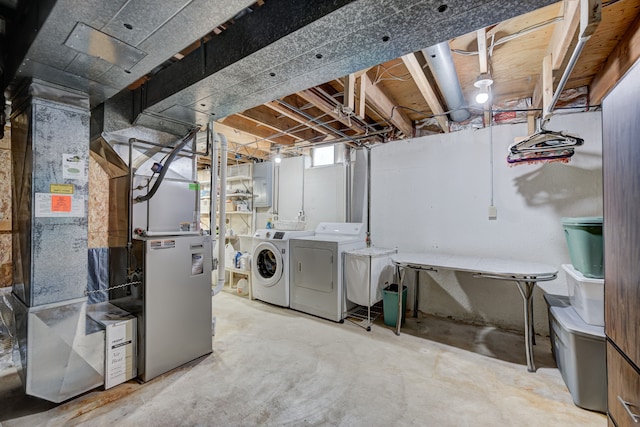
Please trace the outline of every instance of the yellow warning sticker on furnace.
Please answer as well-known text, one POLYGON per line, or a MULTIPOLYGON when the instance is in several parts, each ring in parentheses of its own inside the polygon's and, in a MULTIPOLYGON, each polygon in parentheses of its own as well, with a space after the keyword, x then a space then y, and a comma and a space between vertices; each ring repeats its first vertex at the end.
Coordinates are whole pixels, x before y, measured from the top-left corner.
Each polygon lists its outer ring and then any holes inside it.
POLYGON ((74 185, 72 184, 50 184, 50 193, 65 194, 73 194, 74 192, 74 185))

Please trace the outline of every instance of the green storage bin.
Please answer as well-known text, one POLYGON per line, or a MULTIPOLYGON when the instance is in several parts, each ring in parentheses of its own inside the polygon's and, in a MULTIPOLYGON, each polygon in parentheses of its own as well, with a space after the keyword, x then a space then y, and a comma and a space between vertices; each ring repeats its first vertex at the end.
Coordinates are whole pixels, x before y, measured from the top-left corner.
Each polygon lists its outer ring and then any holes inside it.
MULTIPOLYGON (((395 327, 397 322, 398 296, 398 284, 391 284, 382 290, 383 296, 383 311, 384 323, 385 325, 395 327)), ((402 312, 401 325, 405 323, 407 291, 407 286, 402 286, 402 312)))
POLYGON ((561 221, 563 226, 571 260, 574 268, 582 273, 585 277, 600 279, 604 277, 603 266, 603 217, 579 217, 575 218, 562 218, 561 221))

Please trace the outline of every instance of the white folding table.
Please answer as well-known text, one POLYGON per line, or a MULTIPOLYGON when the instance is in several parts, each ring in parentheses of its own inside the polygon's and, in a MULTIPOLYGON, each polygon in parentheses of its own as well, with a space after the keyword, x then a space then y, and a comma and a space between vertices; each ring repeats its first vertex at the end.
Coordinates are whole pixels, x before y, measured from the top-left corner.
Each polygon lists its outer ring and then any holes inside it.
MULTIPOLYGON (((416 271, 416 275, 421 271, 430 271, 435 272, 441 269, 468 272, 472 273, 474 278, 488 278, 515 282, 523 299, 524 305, 525 347, 528 372, 535 372, 535 364, 533 354, 534 335, 533 324, 533 288, 537 282, 555 280, 558 272, 556 268, 545 264, 519 261, 448 254, 436 252, 426 253, 400 253, 392 255, 391 259, 397 270, 400 283, 399 290, 396 330, 396 335, 400 334, 402 310, 402 299, 401 294, 402 288, 401 269, 416 271)), ((417 316, 418 300, 418 281, 416 276, 416 286, 414 294, 414 317, 417 316)))

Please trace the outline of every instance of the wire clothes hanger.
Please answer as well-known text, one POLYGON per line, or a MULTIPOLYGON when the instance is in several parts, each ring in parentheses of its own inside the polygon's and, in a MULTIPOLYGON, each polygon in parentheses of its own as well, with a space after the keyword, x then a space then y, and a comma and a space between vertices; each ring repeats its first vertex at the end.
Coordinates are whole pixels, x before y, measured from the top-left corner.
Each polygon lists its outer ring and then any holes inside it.
POLYGON ((537 131, 525 138, 515 142, 509 146, 508 151, 507 162, 512 164, 521 163, 532 163, 542 161, 557 161, 568 162, 575 152, 574 148, 583 145, 584 141, 582 138, 562 132, 547 130, 540 124, 537 131))

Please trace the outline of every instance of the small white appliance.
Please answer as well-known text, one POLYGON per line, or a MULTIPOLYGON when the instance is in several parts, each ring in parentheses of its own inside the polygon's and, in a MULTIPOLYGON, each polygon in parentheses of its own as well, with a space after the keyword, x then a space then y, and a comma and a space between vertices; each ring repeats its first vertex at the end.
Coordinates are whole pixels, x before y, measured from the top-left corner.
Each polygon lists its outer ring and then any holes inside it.
POLYGON ((366 248, 365 231, 363 223, 320 223, 317 227, 313 236, 296 238, 292 239, 290 243, 291 254, 290 258, 290 288, 291 308, 337 322, 341 322, 348 307, 343 290, 343 252, 366 248))
POLYGON ((258 300, 285 307, 289 307, 289 258, 289 247, 290 239, 297 237, 312 236, 314 231, 291 231, 267 229, 262 229, 255 232, 253 238, 253 246, 251 266, 252 276, 253 297, 258 300))

